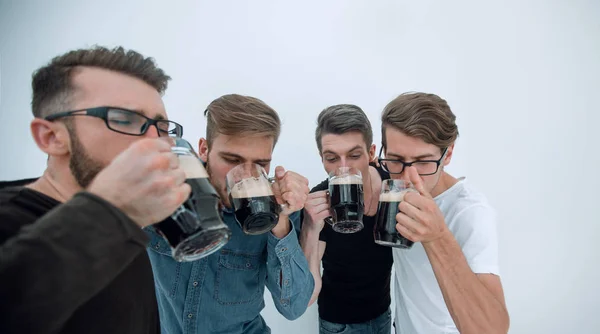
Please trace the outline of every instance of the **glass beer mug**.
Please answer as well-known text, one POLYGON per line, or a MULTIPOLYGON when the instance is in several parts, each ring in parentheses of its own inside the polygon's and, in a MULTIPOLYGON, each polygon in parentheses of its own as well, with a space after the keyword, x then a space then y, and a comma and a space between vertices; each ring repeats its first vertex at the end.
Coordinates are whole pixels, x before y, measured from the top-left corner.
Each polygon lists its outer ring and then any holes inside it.
POLYGON ((269 178, 263 167, 254 163, 243 163, 235 167, 229 171, 226 177, 228 194, 231 205, 235 213, 235 219, 245 234, 252 235, 262 234, 268 232, 277 225, 280 213, 289 211, 287 204, 278 204, 272 189, 273 178, 269 178))
POLYGON ((410 182, 398 179, 388 179, 382 181, 382 187, 379 200, 378 208, 374 230, 374 239, 377 244, 392 247, 409 249, 415 243, 400 234, 396 229, 396 216, 399 212, 399 203, 404 200, 404 195, 408 192, 416 190, 410 182))
POLYGON ((171 150, 179 157, 180 166, 186 173, 186 183, 190 185, 192 191, 186 201, 169 217, 153 226, 158 233, 164 237, 171 247, 173 258, 177 261, 193 261, 208 256, 219 249, 228 242, 232 231, 223 223, 219 206, 220 197, 209 181, 208 175, 202 163, 191 146, 186 140, 179 138, 171 138, 175 143, 171 150))
POLYGON ((340 233, 354 233, 362 230, 364 226, 363 222, 364 206, 362 175, 358 169, 351 167, 340 167, 329 174, 328 183, 332 216, 325 220, 331 225, 333 230, 340 233))

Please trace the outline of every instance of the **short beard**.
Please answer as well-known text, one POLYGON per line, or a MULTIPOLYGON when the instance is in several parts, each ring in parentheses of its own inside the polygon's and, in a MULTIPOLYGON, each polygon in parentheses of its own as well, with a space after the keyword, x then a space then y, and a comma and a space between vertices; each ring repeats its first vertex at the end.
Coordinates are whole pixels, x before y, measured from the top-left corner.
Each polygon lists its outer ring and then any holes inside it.
MULTIPOLYGON (((220 198, 220 204, 227 207, 231 207, 231 203, 229 203, 229 200, 226 188, 225 189, 225 193, 223 193, 221 186, 219 183, 219 181, 214 178, 212 174, 210 169, 209 158, 209 154, 207 153, 206 163, 205 168, 209 176, 209 180, 211 184, 215 189, 220 198)), ((227 182, 226 180, 223 182, 227 182)))
POLYGON ((71 154, 69 163, 69 167, 73 176, 78 184, 84 189, 88 187, 96 176, 105 166, 91 157, 81 143, 76 135, 74 127, 72 124, 67 124, 67 127, 71 144, 71 154))

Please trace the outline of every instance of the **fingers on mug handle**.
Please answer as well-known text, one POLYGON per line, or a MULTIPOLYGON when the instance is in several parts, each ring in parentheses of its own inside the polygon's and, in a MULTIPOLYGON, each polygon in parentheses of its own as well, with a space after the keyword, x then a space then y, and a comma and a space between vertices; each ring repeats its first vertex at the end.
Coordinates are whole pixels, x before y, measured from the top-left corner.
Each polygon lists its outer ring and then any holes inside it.
POLYGON ((282 214, 288 215, 292 213, 293 212, 290 208, 288 203, 283 203, 285 204, 280 204, 282 214))
MULTIPOLYGON (((287 215, 291 214, 293 212, 290 208, 288 203, 282 203, 284 204, 279 204, 282 212, 283 213, 287 215)), ((277 178, 275 177, 268 177, 267 179, 272 186, 277 182, 277 178)), ((283 200, 285 199, 281 198, 281 193, 275 193, 275 191, 274 190, 274 194, 276 197, 279 196, 281 201, 285 201, 283 200)))

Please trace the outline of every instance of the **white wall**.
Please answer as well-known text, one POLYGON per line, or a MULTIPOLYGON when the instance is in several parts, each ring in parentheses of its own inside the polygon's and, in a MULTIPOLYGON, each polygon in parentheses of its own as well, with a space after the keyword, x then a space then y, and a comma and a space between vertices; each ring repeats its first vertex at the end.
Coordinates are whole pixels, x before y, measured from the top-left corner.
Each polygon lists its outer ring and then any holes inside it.
MULTIPOLYGON (((551 1, 382 1, 181 1, 140 1, 68 1, 0 0, 0 125, 0 146, 1 150, 0 179, 38 176, 45 167, 45 156, 37 150, 28 132, 31 72, 54 56, 70 49, 94 44, 123 45, 154 57, 173 79, 165 99, 170 117, 184 124, 188 140, 195 141, 204 134, 205 123, 201 113, 211 100, 223 94, 233 92, 258 96, 278 110, 284 121, 283 133, 275 153, 275 161, 306 175, 313 185, 324 177, 313 138, 316 115, 326 106, 339 103, 355 103, 364 108, 373 122, 376 143, 380 142, 378 115, 384 105, 396 95, 407 90, 434 92, 447 99, 457 115, 461 134, 450 171, 457 176, 466 175, 487 194, 500 213, 500 249, 502 274, 511 320, 511 333, 598 333, 600 300, 598 259, 600 232, 600 215, 594 199, 599 183, 598 99, 600 92, 600 2, 591 0, 551 1)), ((312 307, 301 319, 291 323, 278 315, 268 298, 264 314, 274 333, 316 333, 316 307, 312 307)))

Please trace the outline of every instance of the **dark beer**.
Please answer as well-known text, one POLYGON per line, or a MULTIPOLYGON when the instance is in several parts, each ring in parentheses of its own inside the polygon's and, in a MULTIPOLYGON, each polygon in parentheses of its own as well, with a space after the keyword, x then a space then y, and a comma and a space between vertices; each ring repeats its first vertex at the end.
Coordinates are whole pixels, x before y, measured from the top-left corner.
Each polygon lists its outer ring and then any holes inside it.
POLYGON ((396 229, 396 216, 399 211, 399 205, 403 198, 407 190, 399 192, 392 192, 382 193, 380 196, 374 232, 374 238, 376 243, 381 245, 400 248, 411 248, 414 242, 402 236, 396 229))
POLYGON ((277 225, 281 208, 277 201, 267 180, 253 177, 244 179, 234 185, 230 192, 229 197, 231 204, 235 209, 235 218, 244 233, 251 235, 256 235, 268 232, 277 225))
POLYGON ((362 179, 354 175, 349 175, 338 178, 335 178, 329 182, 330 202, 333 214, 333 223, 332 227, 335 231, 343 233, 353 233, 361 230, 364 226, 362 221, 364 211, 363 190, 362 179))
POLYGON ((176 260, 191 260, 205 256, 217 250, 229 240, 231 232, 223 223, 219 207, 220 198, 210 183, 206 172, 198 159, 191 155, 179 155, 180 165, 186 174, 186 183, 190 185, 192 191, 189 197, 178 210, 169 217, 161 222, 154 225, 155 229, 165 238, 173 249, 176 260))

